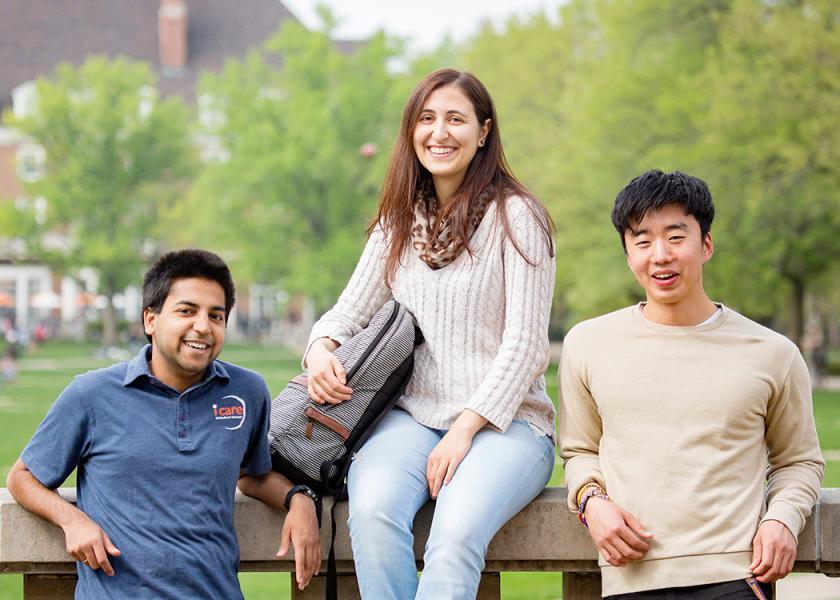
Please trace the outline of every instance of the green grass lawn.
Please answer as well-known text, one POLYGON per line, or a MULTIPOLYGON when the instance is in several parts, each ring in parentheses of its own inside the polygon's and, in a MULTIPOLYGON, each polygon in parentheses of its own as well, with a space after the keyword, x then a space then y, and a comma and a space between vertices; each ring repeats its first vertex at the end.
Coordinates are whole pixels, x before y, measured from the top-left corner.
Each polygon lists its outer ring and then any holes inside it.
MULTIPOLYGON (((108 365, 112 361, 94 357, 94 347, 90 345, 60 342, 52 342, 26 356, 20 361, 17 381, 12 385, 0 388, 0 414, 3 423, 0 438, 0 485, 5 486, 6 473, 56 397, 75 375, 90 369, 108 365)), ((272 392, 277 393, 300 369, 299 358, 281 348, 227 344, 221 358, 256 370, 263 374, 272 392)), ((507 573, 502 575, 502 595, 505 600, 546 600, 560 597, 562 580, 560 573, 507 573)), ((816 392, 814 396, 814 405, 821 445, 825 449, 840 450, 840 392, 816 392)), ((240 577, 244 594, 248 600, 283 600, 290 598, 290 579, 287 573, 243 573, 240 577)), ((18 575, 2 575, 0 579, 0 600, 19 600, 22 596, 22 577, 18 575)), ((840 488, 840 459, 828 462, 823 486, 840 488)), ((552 365, 548 372, 549 395, 556 399, 556 366, 552 365)), ((563 481, 562 468, 558 465, 549 485, 561 485, 563 481)), ((65 485, 73 485, 75 480, 72 476, 65 485)))

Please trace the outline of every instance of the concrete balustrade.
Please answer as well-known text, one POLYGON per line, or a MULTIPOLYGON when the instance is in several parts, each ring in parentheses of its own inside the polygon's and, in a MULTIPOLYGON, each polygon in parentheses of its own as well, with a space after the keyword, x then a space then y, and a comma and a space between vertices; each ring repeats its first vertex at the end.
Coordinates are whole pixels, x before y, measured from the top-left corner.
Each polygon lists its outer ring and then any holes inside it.
MULTIPOLYGON (((563 571, 563 600, 592 600, 600 597, 600 578, 596 561, 596 551, 586 532, 565 504, 566 488, 548 488, 523 511, 503 527, 490 546, 478 598, 482 600, 500 599, 500 571, 563 571)), ((62 530, 32 515, 17 505, 5 489, 0 489, 0 572, 24 574, 24 596, 25 600, 72 598, 75 581, 75 565, 66 552, 62 530)), ((294 572, 293 560, 276 558, 283 513, 274 510, 253 499, 236 494, 236 526, 241 547, 241 567, 243 571, 269 571, 294 572)), ((800 538, 795 570, 840 576, 840 489, 824 489, 816 509, 809 519, 800 538)), ((339 591, 342 599, 358 598, 347 526, 347 504, 337 506, 337 524, 336 555, 340 574, 339 591)), ((423 546, 429 530, 433 507, 430 503, 419 513, 415 523, 415 555, 421 569, 423 546)), ((324 580, 321 575, 302 593, 292 585, 294 600, 324 598, 324 580)), ((324 505, 324 523, 321 534, 325 557, 330 537, 329 498, 324 505)), ((61 495, 72 502, 76 497, 73 490, 61 489, 61 495)))

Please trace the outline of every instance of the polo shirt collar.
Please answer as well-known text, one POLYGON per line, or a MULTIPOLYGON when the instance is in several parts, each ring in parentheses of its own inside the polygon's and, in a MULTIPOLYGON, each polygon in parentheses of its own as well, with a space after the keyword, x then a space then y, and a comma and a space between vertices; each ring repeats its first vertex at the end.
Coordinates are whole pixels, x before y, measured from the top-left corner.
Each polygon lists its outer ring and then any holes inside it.
MULTIPOLYGON (((135 357, 128 362, 126 374, 122 384, 125 387, 129 386, 139 378, 144 376, 150 379, 153 377, 149 368, 149 361, 151 357, 152 348, 150 344, 146 344, 138 353, 135 357)), ((217 360, 214 360, 209 366, 201 383, 217 378, 227 381, 231 379, 224 365, 217 360)))

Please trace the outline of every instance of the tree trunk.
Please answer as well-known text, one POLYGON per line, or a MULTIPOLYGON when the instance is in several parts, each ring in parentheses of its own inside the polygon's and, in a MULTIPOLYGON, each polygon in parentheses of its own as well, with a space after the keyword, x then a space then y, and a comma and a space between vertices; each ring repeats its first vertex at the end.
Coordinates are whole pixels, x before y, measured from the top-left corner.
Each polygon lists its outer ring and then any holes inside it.
POLYGON ((802 344, 804 337, 805 311, 805 290, 806 288, 804 279, 800 277, 788 276, 792 286, 791 293, 792 329, 792 339, 802 351, 802 344))
POLYGON ((117 338, 116 323, 116 311, 113 302, 113 292, 109 290, 106 295, 107 299, 107 304, 103 313, 103 338, 102 342, 104 347, 108 348, 116 345, 117 338))

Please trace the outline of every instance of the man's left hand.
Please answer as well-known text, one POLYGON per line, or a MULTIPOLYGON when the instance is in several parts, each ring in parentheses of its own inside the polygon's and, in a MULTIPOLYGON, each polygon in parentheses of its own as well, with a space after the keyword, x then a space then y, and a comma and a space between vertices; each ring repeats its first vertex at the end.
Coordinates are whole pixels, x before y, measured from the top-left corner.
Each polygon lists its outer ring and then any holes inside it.
POLYGON ((760 525, 753 541, 753 560, 749 568, 758 581, 764 583, 772 583, 788 575, 792 570, 797 550, 797 544, 793 535, 781 521, 767 520, 760 525))
POLYGON ((302 590, 307 586, 314 575, 318 574, 321 562, 321 554, 320 535, 314 501, 306 495, 298 493, 293 496, 290 503, 290 509, 285 518, 281 534, 281 544, 276 556, 282 557, 288 552, 290 544, 294 549, 296 580, 299 589, 302 590))

